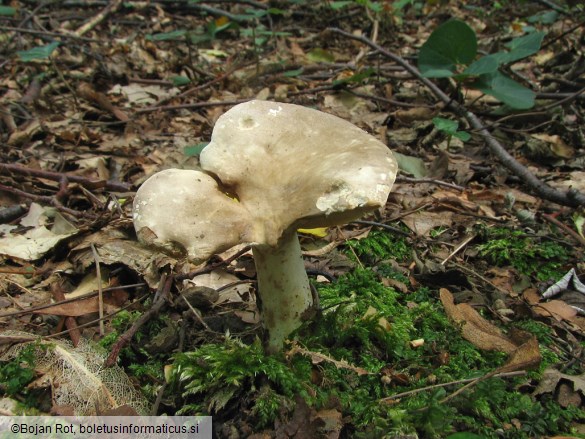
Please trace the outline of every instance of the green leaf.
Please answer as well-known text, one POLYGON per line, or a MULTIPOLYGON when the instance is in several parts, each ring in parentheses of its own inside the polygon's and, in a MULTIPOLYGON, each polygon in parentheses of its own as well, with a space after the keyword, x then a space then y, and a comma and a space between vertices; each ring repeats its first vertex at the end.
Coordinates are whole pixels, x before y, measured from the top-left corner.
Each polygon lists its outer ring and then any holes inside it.
POLYGON ((425 166, 424 161, 417 157, 409 156, 394 152, 394 155, 397 161, 399 169, 400 169, 416 178, 424 178, 427 174, 427 170, 425 166))
POLYGON ((188 77, 182 76, 173 76, 169 78, 173 85, 178 87, 181 86, 189 84, 191 81, 188 77))
POLYGON ((303 68, 298 68, 300 69, 290 70, 283 73, 283 76, 288 77, 296 77, 302 74, 304 70, 303 68))
POLYGON ((200 155, 201 151, 208 145, 208 142, 203 142, 193 145, 191 145, 184 147, 184 154, 189 157, 193 156, 197 156, 200 155))
POLYGON ((332 84, 334 87, 349 83, 360 83, 371 76, 376 71, 372 68, 368 68, 362 72, 356 73, 349 77, 337 80, 334 80, 332 84))
POLYGON ((499 71, 492 74, 481 75, 476 82, 470 86, 478 89, 484 93, 493 96, 500 101, 515 109, 528 109, 534 107, 535 93, 531 90, 502 74, 499 71))
POLYGON ((267 12, 272 15, 284 15, 286 14, 286 10, 281 9, 272 7, 267 9, 267 12))
POLYGON ((31 61, 36 60, 48 59, 53 52, 60 44, 60 42, 53 42, 47 45, 35 47, 29 50, 23 51, 18 51, 17 54, 21 60, 27 62, 31 61))
POLYGON ((8 6, 4 6, 0 5, 0 16, 12 16, 16 15, 16 8, 8 6))
POLYGON ((334 62, 335 58, 333 54, 325 49, 319 48, 315 48, 310 50, 307 54, 307 58, 313 62, 334 62))
POLYGON ((406 6, 413 3, 414 0, 398 0, 393 2, 392 7, 393 11, 399 11, 405 7, 406 6))
POLYGON ((343 1, 334 1, 330 3, 329 4, 330 8, 334 10, 339 10, 344 8, 349 5, 354 3, 354 1, 352 0, 347 0, 343 1))
POLYGON ((418 60, 418 66, 421 73, 426 77, 446 77, 451 76, 456 73, 458 65, 468 65, 473 61, 477 53, 477 40, 475 32, 466 23, 456 20, 452 20, 445 23, 435 30, 421 48, 418 60))
POLYGON ((483 437, 469 432, 460 432, 449 435, 446 439, 484 439, 483 437))
POLYGON ((529 23, 552 24, 557 20, 559 13, 553 10, 547 11, 542 11, 528 18, 527 20, 529 23))
POLYGON ((503 60, 500 62, 506 63, 510 63, 532 55, 540 50, 543 38, 547 34, 544 32, 534 32, 522 37, 516 38, 504 45, 511 50, 503 56, 503 60))
POLYGON ((439 117, 436 117, 431 120, 437 129, 446 133, 450 135, 454 135, 456 133, 459 123, 456 121, 439 117))
POLYGON ((575 213, 573 216, 573 220, 577 231, 584 239, 585 237, 584 233, 585 229, 585 217, 579 213, 575 213))
POLYGON ((468 76, 478 76, 484 74, 490 73, 494 73, 498 68, 498 62, 496 58, 490 55, 481 58, 475 61, 464 70, 463 75, 468 76))
POLYGON ((159 41, 178 40, 183 38, 187 34, 187 30, 176 30, 170 32, 164 33, 152 34, 146 35, 146 39, 150 41, 159 41))
POLYGON ((459 139, 464 142, 468 141, 471 137, 471 134, 465 131, 458 131, 453 134, 453 137, 455 137, 459 139))

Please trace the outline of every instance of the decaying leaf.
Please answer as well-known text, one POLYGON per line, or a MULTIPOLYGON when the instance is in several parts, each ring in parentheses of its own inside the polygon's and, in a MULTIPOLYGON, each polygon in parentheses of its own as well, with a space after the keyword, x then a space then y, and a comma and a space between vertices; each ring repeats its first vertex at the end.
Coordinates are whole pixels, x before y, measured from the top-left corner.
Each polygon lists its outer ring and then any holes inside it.
MULTIPOLYGON (((286 438, 297 439, 314 438, 335 439, 339 438, 343 425, 343 417, 341 411, 336 408, 324 409, 317 411, 309 406, 299 395, 295 399, 295 409, 290 418, 285 423, 278 420, 275 423, 275 432, 277 438, 286 438)), ((255 439, 261 438, 258 434, 254 436, 255 439)))
POLYGON ((535 397, 543 394, 553 394, 559 391, 557 396, 559 403, 565 407, 572 403, 573 405, 580 406, 582 398, 585 398, 585 374, 577 375, 570 375, 562 373, 556 369, 548 368, 543 372, 543 376, 537 387, 533 393, 535 397))
POLYGON ((536 337, 520 331, 512 332, 510 337, 504 335, 500 329, 486 320, 469 305, 464 303, 455 305, 452 293, 443 287, 440 291, 440 299, 450 319, 461 326, 462 336, 482 350, 495 350, 504 352, 509 355, 507 363, 497 370, 500 372, 508 372, 533 367, 539 364, 541 360, 538 344, 536 337))
POLYGON ((366 375, 370 373, 363 368, 352 365, 344 360, 337 360, 327 355, 318 352, 310 351, 294 343, 291 349, 286 352, 287 357, 293 356, 298 353, 299 354, 306 356, 310 358, 313 364, 318 364, 324 362, 334 364, 337 368, 342 369, 352 370, 359 375, 366 375))
POLYGON ((71 224, 58 212, 52 208, 43 208, 33 202, 29 211, 29 215, 22 219, 21 224, 26 227, 34 227, 23 234, 10 233, 0 239, 0 254, 6 255, 12 257, 27 260, 36 260, 40 258, 52 249, 62 240, 74 235, 79 231, 71 224), (53 225, 44 225, 49 223, 49 217, 53 225))
MULTIPOLYGON (((37 372, 50 378, 54 403, 59 406, 70 406, 74 408, 74 414, 80 416, 92 416, 123 405, 129 405, 139 413, 146 414, 147 408, 146 400, 135 390, 128 377, 120 367, 115 366, 108 368, 102 367, 106 358, 106 353, 100 347, 82 339, 77 348, 73 348, 70 343, 60 340, 41 340, 37 342, 21 343, 12 346, 1 353, 0 360, 8 361, 16 357, 24 347, 34 343, 41 344, 35 352, 35 368, 37 372)), ((1 337, 20 335, 31 335, 25 333, 16 332, 8 334, 4 333, 1 337)))

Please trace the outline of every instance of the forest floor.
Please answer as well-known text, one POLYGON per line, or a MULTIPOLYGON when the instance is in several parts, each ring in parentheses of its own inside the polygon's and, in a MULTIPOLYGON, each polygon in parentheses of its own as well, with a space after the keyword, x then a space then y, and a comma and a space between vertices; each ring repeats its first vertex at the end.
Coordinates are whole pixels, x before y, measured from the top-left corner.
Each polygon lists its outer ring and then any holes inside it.
POLYGON ((579 2, 524 2, 236 0, 209 1, 161 0, 134 2, 91 0, 36 1, 12 0, 0 5, 0 392, 0 413, 213 415, 215 437, 228 438, 446 437, 459 438, 585 437, 585 287, 577 279, 585 270, 585 159, 585 10, 579 2), (132 202, 136 189, 153 173, 168 168, 194 168, 219 116, 238 103, 253 99, 274 100, 315 108, 350 121, 392 148, 401 170, 385 207, 359 222, 300 233, 307 271, 320 298, 321 309, 313 320, 304 324, 280 354, 264 354, 262 324, 255 293, 255 271, 251 252, 241 246, 198 266, 139 245, 132 222, 132 202), (432 68, 457 57, 447 74, 430 74, 418 56, 434 30, 452 18, 459 22, 444 44, 428 60, 432 68), (490 74, 463 72, 473 60, 499 52, 498 64, 490 74), (477 35, 478 51, 469 49, 470 33, 477 35), (472 51, 465 62, 456 51, 472 51))

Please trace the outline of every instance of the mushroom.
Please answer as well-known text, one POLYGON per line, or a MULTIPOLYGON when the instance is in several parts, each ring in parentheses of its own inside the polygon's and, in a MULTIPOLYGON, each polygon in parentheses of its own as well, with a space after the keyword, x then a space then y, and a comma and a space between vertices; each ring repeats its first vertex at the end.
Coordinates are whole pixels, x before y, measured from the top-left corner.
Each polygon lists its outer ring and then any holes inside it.
POLYGON ((268 334, 268 352, 281 350, 284 341, 300 324, 313 308, 314 302, 304 265, 296 229, 337 225, 352 221, 384 205, 397 173, 397 163, 386 145, 352 124, 340 118, 298 105, 254 100, 236 106, 219 117, 213 130, 211 141, 201 152, 200 164, 203 171, 170 169, 154 174, 139 189, 135 197, 133 217, 139 240, 171 250, 182 250, 191 260, 204 261, 214 254, 241 243, 251 244, 256 267, 263 322, 268 334))

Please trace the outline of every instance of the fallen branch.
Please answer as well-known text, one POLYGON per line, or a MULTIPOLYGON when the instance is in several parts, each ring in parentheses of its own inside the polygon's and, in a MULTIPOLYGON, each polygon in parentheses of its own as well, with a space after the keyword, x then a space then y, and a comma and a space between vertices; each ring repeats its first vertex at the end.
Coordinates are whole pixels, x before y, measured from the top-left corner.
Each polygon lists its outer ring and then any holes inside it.
POLYGON ((97 26, 100 23, 110 14, 116 11, 122 4, 122 0, 112 0, 101 12, 96 15, 90 20, 77 29, 74 33, 77 37, 80 37, 97 26))
POLYGON ((62 173, 28 168, 23 166, 12 164, 4 164, 0 163, 0 174, 10 175, 13 174, 19 174, 28 176, 41 178, 49 180, 61 182, 65 179, 67 181, 77 183, 86 188, 92 190, 102 188, 108 191, 119 192, 127 192, 131 190, 131 185, 121 182, 90 179, 85 177, 62 173))
MULTIPOLYGON (((472 383, 476 382, 484 377, 474 378, 464 379, 443 383, 428 386, 400 393, 386 397, 381 399, 380 402, 387 402, 391 400, 413 395, 422 392, 438 388, 461 384, 472 383)), ((497 373, 499 374, 492 375, 489 377, 497 378, 514 377, 526 375, 526 371, 512 371, 514 372, 497 373)))
POLYGON ((160 279, 159 287, 155 296, 153 304, 149 310, 142 314, 126 332, 119 337, 117 341, 112 347, 109 355, 104 364, 105 367, 110 367, 116 364, 119 353, 129 343, 140 328, 152 318, 156 316, 162 308, 168 301, 170 296, 170 290, 172 285, 173 277, 164 275, 160 279))
POLYGON ((526 185, 544 199, 566 206, 577 207, 585 205, 585 195, 573 189, 563 192, 556 190, 539 179, 523 165, 517 161, 489 131, 480 119, 473 113, 460 104, 454 101, 434 83, 421 75, 418 69, 399 56, 385 49, 367 37, 355 35, 337 28, 328 28, 328 30, 365 44, 400 65, 424 84, 441 101, 455 112, 465 118, 473 129, 482 137, 492 153, 498 158, 503 165, 523 180, 526 185))

